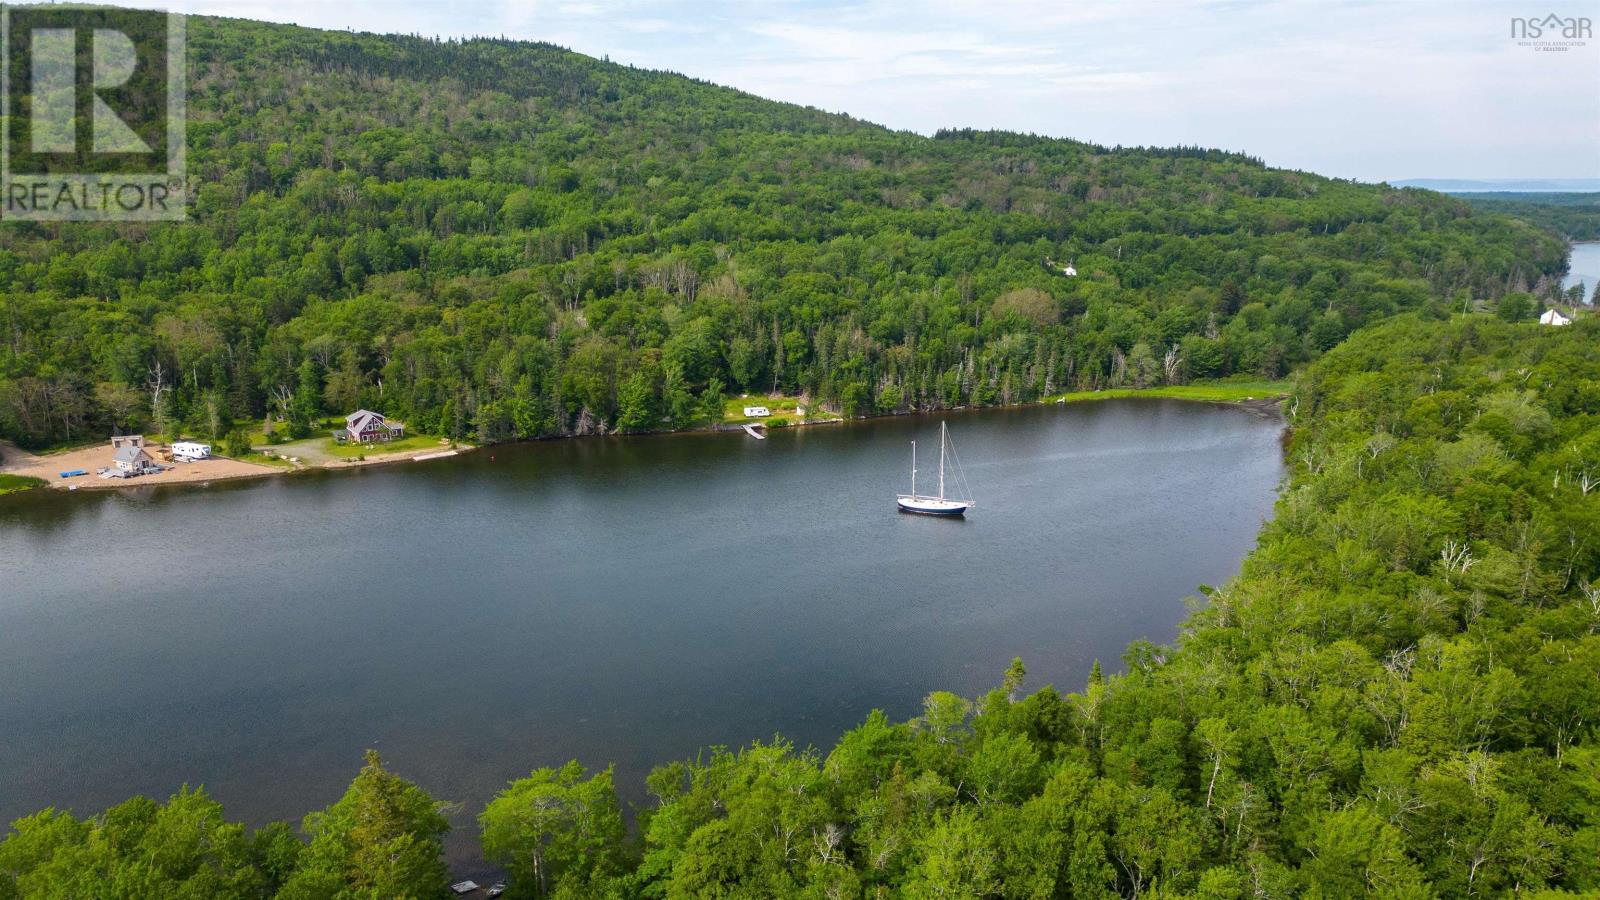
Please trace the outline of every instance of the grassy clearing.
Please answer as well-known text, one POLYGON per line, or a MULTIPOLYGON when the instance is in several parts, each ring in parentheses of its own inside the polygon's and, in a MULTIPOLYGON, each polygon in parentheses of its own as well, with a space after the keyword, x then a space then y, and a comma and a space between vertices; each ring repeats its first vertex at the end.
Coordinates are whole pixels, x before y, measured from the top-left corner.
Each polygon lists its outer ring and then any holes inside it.
POLYGON ((801 412, 801 398, 793 396, 752 394, 747 397, 733 397, 725 399, 723 423, 734 424, 764 422, 773 426, 812 421, 823 421, 835 418, 813 402, 801 412), (743 414, 745 406, 766 406, 772 414, 767 417, 748 417, 743 414), (781 423, 774 420, 785 420, 781 423))
POLYGON ((16 493, 45 486, 46 482, 41 479, 25 476, 9 474, 0 474, 0 496, 12 493, 16 493))
POLYGON ((443 449, 448 446, 440 436, 414 433, 400 440, 380 444, 338 443, 332 437, 332 432, 344 426, 344 418, 337 416, 326 416, 313 423, 309 437, 299 439, 289 438, 286 432, 279 430, 277 443, 268 443, 259 423, 250 433, 250 440, 256 452, 242 459, 246 461, 289 467, 287 457, 300 457, 306 465, 318 465, 333 460, 356 460, 363 457, 412 452, 425 452, 443 449), (273 456, 263 455, 264 450, 272 450, 273 456))
MULTIPOLYGON (((279 444, 291 443, 296 440, 288 436, 287 429, 282 423, 278 424, 278 439, 277 444, 269 444, 261 422, 257 422, 255 426, 249 432, 249 437, 253 447, 272 446, 279 444)), ((329 437, 332 431, 344 427, 344 421, 342 417, 330 416, 321 419, 313 423, 310 437, 329 437)))
POLYGON ((261 452, 253 452, 247 455, 236 457, 229 457, 238 461, 287 469, 291 469, 295 466, 285 456, 273 455, 269 456, 261 452))
POLYGON ((1215 402, 1234 402, 1265 399, 1284 396, 1289 393, 1292 383, 1288 381, 1221 381, 1140 389, 1128 388, 1073 392, 1049 397, 1045 402, 1079 402, 1134 397, 1153 397, 1215 402))
POLYGON ((328 437, 324 448, 330 456, 342 459, 356 459, 363 456, 373 456, 409 452, 424 452, 445 449, 448 445, 439 436, 416 434, 394 441, 376 444, 338 444, 328 437))

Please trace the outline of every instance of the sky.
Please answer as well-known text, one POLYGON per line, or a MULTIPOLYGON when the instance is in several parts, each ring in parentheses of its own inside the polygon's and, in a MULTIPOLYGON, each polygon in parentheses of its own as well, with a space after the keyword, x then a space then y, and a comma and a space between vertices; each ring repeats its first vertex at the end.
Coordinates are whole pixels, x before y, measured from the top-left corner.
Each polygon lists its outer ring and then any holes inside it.
POLYGON ((1511 17, 1586 17, 1600 29, 1600 0, 1423 0, 1118 2, 1114 0, 871 0, 455 0, 135 0, 134 4, 327 28, 447 36, 489 35, 552 42, 583 53, 645 68, 670 70, 754 93, 926 134, 945 126, 1008 129, 1115 145, 1199 145, 1244 151, 1276 166, 1368 181, 1434 178, 1600 178, 1600 38, 1558 53, 1520 45, 1511 34, 1511 17))

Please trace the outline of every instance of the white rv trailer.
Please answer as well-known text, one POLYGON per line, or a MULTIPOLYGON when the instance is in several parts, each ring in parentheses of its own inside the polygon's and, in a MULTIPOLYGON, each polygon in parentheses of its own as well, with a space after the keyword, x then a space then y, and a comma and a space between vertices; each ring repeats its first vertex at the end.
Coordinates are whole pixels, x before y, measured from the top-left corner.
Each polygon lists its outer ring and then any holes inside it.
POLYGON ((211 445, 202 443, 189 441, 177 441, 170 446, 174 458, 193 461, 207 459, 211 454, 211 445))

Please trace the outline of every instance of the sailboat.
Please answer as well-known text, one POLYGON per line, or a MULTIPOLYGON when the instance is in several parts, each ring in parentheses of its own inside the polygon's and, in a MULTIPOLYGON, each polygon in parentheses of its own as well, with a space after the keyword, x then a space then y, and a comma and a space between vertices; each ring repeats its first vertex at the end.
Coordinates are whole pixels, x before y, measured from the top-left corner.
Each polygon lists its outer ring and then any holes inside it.
MULTIPOLYGON (((938 495, 926 496, 918 494, 916 488, 916 442, 912 440, 912 489, 910 494, 897 495, 898 509, 903 512, 941 516, 961 516, 976 504, 970 499, 951 498, 946 496, 946 462, 947 448, 950 444, 947 426, 941 421, 941 434, 938 495)), ((964 486, 965 482, 957 462, 957 477, 964 486)))

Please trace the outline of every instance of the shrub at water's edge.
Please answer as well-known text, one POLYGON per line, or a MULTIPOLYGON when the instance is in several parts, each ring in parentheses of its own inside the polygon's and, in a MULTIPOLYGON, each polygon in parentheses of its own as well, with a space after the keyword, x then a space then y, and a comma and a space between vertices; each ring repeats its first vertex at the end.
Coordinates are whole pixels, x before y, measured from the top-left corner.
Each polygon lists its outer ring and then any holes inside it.
POLYGON ((45 486, 46 482, 41 479, 31 477, 0 473, 0 496, 24 491, 45 486))

